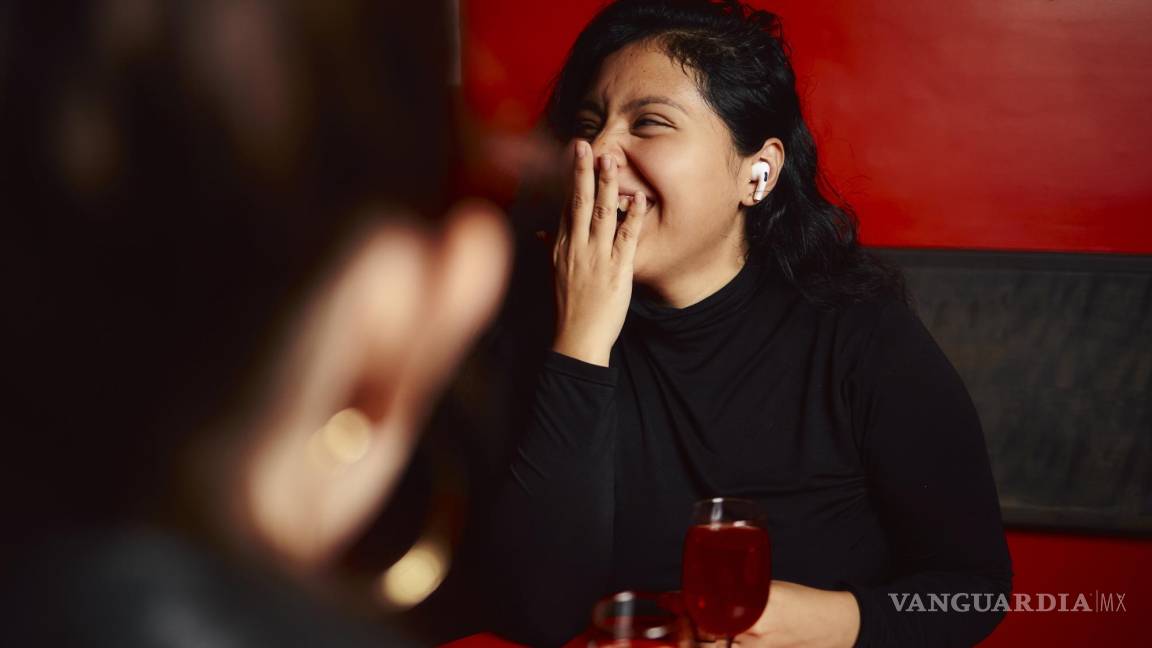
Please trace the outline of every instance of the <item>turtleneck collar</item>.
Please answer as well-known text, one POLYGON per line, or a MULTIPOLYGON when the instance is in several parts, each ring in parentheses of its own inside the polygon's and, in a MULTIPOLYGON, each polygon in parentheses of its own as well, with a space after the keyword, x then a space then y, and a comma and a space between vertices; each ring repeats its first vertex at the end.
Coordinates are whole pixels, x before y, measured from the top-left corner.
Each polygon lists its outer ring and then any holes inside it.
POLYGON ((750 258, 735 276, 717 291, 695 304, 682 308, 667 305, 648 295, 635 293, 630 305, 628 320, 629 325, 642 328, 649 333, 675 334, 680 333, 699 333, 740 314, 750 303, 769 278, 769 274, 761 262, 750 258))

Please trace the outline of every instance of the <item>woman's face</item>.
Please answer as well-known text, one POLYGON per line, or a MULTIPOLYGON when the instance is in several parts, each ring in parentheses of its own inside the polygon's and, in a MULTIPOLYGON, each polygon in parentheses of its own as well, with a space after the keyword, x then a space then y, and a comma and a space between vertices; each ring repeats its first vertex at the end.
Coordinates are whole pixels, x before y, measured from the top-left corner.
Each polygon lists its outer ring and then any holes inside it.
POLYGON ((611 155, 617 160, 620 196, 646 193, 650 206, 638 245, 635 264, 636 281, 659 284, 704 271, 719 264, 740 266, 744 249, 742 193, 751 193, 747 179, 740 177, 741 159, 736 153, 727 127, 706 103, 688 69, 675 62, 654 44, 638 43, 623 48, 606 59, 576 114, 575 137, 588 139, 596 156, 611 155))

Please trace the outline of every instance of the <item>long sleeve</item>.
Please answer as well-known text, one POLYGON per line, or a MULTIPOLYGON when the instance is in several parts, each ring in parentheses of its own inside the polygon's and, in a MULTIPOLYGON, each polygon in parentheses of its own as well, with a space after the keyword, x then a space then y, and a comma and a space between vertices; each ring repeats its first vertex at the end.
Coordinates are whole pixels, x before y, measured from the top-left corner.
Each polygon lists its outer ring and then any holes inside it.
POLYGON ((891 554, 891 580, 881 587, 850 586, 862 609, 858 646, 966 646, 975 644, 990 633, 1003 616, 1003 612, 976 612, 993 606, 998 595, 1011 592, 1011 562, 1004 536, 994 481, 977 413, 959 376, 918 318, 900 303, 885 307, 855 375, 847 386, 867 470, 872 499, 882 523, 891 554), (930 611, 933 600, 956 594, 969 611, 930 611), (910 611, 917 599, 925 606, 925 611, 910 611))
POLYGON ((593 603, 607 592, 611 574, 614 506, 614 457, 615 409, 614 394, 618 370, 590 364, 550 351, 538 379, 530 421, 518 444, 494 512, 490 543, 493 547, 495 580, 503 600, 494 602, 509 618, 500 619, 499 630, 508 637, 535 646, 560 645, 586 628, 593 603))

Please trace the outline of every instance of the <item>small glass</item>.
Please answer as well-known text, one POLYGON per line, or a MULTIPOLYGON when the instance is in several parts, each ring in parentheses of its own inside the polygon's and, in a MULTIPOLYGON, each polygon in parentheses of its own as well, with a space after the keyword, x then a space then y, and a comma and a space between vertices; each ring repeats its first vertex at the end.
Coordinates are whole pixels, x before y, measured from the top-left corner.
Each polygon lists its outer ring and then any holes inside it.
POLYGON ((592 632, 588 644, 589 648, 677 648, 691 646, 691 632, 685 629, 685 620, 675 611, 679 600, 678 594, 652 594, 623 591, 601 600, 594 607, 592 632))

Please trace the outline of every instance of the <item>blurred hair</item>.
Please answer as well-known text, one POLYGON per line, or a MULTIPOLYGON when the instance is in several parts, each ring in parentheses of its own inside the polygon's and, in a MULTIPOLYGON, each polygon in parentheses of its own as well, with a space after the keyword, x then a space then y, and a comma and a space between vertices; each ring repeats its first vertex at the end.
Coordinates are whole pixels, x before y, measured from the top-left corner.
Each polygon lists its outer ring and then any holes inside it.
POLYGON ((448 27, 442 2, 299 1, 32 0, 7 4, 0 12, 0 190, 14 234, 4 245, 12 283, 3 296, 15 322, 6 340, 19 349, 17 400, 9 413, 11 449, 40 487, 53 482, 58 492, 20 494, 29 506, 65 507, 99 517, 144 505, 162 486, 187 441, 259 399, 270 352, 284 335, 287 324, 354 235, 385 209, 428 215, 442 213, 456 144, 448 93, 448 27))
POLYGON ((733 0, 619 0, 605 7, 581 32, 553 86, 546 113, 548 127, 559 140, 575 137, 575 118, 582 100, 606 57, 632 43, 652 42, 693 74, 703 97, 728 127, 735 150, 744 157, 759 151, 767 139, 775 137, 782 141, 786 159, 775 187, 762 202, 747 210, 745 232, 751 255, 772 264, 812 302, 821 306, 833 306, 883 296, 905 297, 903 280, 899 270, 862 250, 858 242, 856 217, 848 205, 831 201, 826 195, 837 196, 820 173, 815 142, 803 118, 795 78, 777 16, 733 0))

